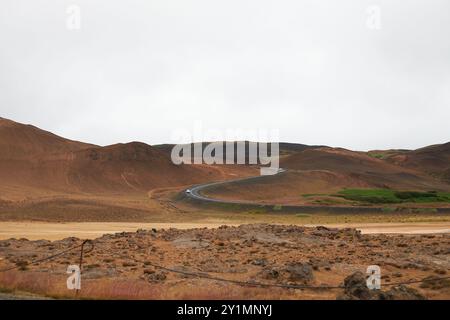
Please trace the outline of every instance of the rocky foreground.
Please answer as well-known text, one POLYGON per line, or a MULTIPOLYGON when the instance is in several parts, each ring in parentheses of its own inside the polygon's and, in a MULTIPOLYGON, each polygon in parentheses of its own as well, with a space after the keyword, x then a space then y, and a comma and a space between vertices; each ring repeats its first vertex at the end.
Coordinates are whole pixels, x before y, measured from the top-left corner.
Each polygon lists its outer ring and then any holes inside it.
MULTIPOLYGON (((165 298, 240 298, 245 299, 260 298, 277 299, 450 299, 450 234, 420 235, 363 235, 355 229, 330 229, 323 227, 312 228, 293 226, 255 224, 236 227, 223 226, 217 229, 163 230, 139 230, 134 233, 121 233, 103 236, 95 240, 93 250, 84 254, 82 279, 86 297, 165 298), (368 290, 365 284, 366 268, 370 265, 378 265, 381 269, 382 281, 381 290, 368 290), (129 292, 113 292, 103 295, 96 291, 101 286, 113 286, 118 283, 134 283, 129 292), (277 285, 274 287, 254 287, 255 283, 277 285), (406 284, 401 283, 421 279, 425 282, 406 284), (221 281, 225 279, 236 282, 221 281)), ((16 266, 15 270, 0 272, 0 287, 25 290, 27 282, 16 280, 32 276, 37 278, 45 276, 65 284, 67 266, 79 262, 80 248, 47 261, 33 262, 80 244, 82 240, 75 238, 67 238, 59 241, 12 239, 0 241, 0 270, 16 266)), ((56 293, 55 286, 31 285, 30 292, 58 296, 62 291, 62 284, 56 293)), ((90 245, 86 243, 85 250, 90 251, 90 245)))

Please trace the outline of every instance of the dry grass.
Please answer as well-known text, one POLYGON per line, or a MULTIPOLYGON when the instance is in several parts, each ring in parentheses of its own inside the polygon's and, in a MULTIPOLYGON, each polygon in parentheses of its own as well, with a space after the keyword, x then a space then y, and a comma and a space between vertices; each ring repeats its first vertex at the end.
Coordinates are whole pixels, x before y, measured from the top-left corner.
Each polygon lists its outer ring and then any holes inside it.
POLYGON ((20 272, 18 271, 10 271, 8 272, 0 273, 0 283, 1 291, 8 292, 24 291, 37 294, 50 293, 48 294, 43 294, 51 297, 51 293, 61 291, 59 290, 63 288, 60 285, 60 281, 55 281, 55 277, 49 274, 45 273, 20 272))
POLYGON ((114 281, 108 280, 87 280, 82 282, 82 289, 78 294, 74 291, 68 290, 66 286, 66 277, 36 272, 23 272, 12 271, 0 274, 0 286, 2 291, 11 292, 26 292, 48 297, 63 299, 72 299, 76 298, 81 299, 157 299, 161 294, 160 289, 150 286, 143 281, 123 280, 114 281))
POLYGON ((95 280, 83 280, 82 288, 78 294, 74 291, 69 291, 66 287, 66 277, 53 275, 47 273, 10 271, 0 274, 0 292, 17 293, 27 292, 39 296, 60 299, 91 299, 150 300, 230 300, 237 299, 248 300, 259 299, 263 300, 270 299, 334 299, 336 292, 321 292, 319 297, 316 292, 309 292, 301 290, 268 289, 262 288, 243 287, 235 285, 225 285, 218 283, 199 280, 199 283, 195 285, 183 283, 169 287, 150 283, 140 280, 113 280, 109 279, 95 280))

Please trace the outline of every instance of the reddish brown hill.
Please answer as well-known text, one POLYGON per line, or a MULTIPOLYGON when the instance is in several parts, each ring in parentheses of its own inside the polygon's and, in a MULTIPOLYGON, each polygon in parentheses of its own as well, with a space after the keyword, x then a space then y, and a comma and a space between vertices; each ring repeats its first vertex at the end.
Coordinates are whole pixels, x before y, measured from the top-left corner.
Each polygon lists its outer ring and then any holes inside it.
POLYGON ((186 185, 222 178, 220 173, 215 167, 198 166, 174 165, 167 154, 151 146, 137 142, 125 144, 118 144, 100 148, 92 148, 73 153, 73 158, 69 162, 67 176, 67 184, 86 192, 107 191, 148 191, 153 188, 186 185))
POLYGON ((299 153, 292 155, 281 160, 281 166, 289 169, 302 170, 325 170, 349 176, 349 180, 360 180, 374 187, 384 187, 402 189, 406 189, 410 188, 417 189, 447 189, 447 186, 443 185, 434 179, 427 176, 421 171, 401 167, 383 160, 371 157, 362 152, 356 152, 339 148, 330 148, 309 149, 299 153))
POLYGON ((94 145, 66 139, 53 134, 30 125, 21 124, 4 118, 0 118, 0 159, 5 159, 9 160, 16 159, 29 159, 37 157, 48 157, 49 155, 76 151, 92 147, 94 147, 94 145))
POLYGON ((322 147, 324 148, 311 149, 307 149, 301 152, 288 156, 281 160, 281 166, 286 168, 302 170, 313 170, 318 169, 322 170, 341 171, 356 173, 363 172, 394 172, 398 171, 398 168, 386 162, 368 156, 362 152, 356 152, 340 148, 322 147))
POLYGON ((387 157, 387 161, 403 167, 410 168, 428 173, 445 181, 450 182, 450 142, 443 144, 439 144, 426 147, 411 151, 395 154, 387 157))
MULTIPOLYGON (((143 143, 135 142, 102 147, 66 139, 35 127, 0 118, 0 208, 3 200, 21 200, 27 202, 45 198, 53 200, 55 196, 73 199, 73 197, 89 197, 89 201, 96 196, 115 200, 118 195, 126 198, 130 195, 146 195, 148 191, 158 188, 177 187, 199 183, 257 175, 257 168, 250 166, 238 166, 174 165, 170 158, 171 145, 165 145, 154 147, 143 143)), ((302 194, 335 192, 346 187, 389 188, 415 190, 449 190, 449 185, 435 177, 450 177, 450 144, 432 146, 414 151, 389 152, 380 159, 362 152, 357 152, 336 148, 280 143, 281 156, 280 167, 288 169, 286 173, 249 182, 233 183, 210 191, 217 196, 236 199, 294 203, 302 194)), ((65 205, 64 212, 70 209, 65 205)))
POLYGON ((239 173, 243 170, 229 167, 223 168, 200 166, 178 166, 173 164, 168 153, 143 143, 135 142, 101 147, 65 139, 32 126, 18 123, 4 119, 0 119, 0 198, 17 200, 56 194, 79 193, 92 195, 110 193, 119 193, 124 194, 137 192, 143 194, 154 188, 179 186, 227 178, 228 174, 239 173))
POLYGON ((65 139, 53 134, 30 125, 21 124, 4 118, 0 118, 0 188, 1 194, 0 198, 7 199, 11 197, 14 199, 24 199, 32 196, 36 193, 41 194, 46 192, 38 188, 47 188, 60 189, 58 186, 59 180, 65 181, 61 176, 61 165, 53 166, 56 159, 70 159, 70 153, 80 151, 84 149, 95 147, 94 145, 65 139))
POLYGON ((369 156, 365 153, 338 148, 322 147, 324 148, 307 148, 299 152, 281 157, 280 166, 288 171, 282 174, 251 181, 244 181, 220 186, 205 192, 211 196, 219 198, 247 200, 274 203, 301 203, 305 200, 301 195, 310 193, 329 194, 345 188, 387 188, 409 190, 450 190, 450 186, 420 171, 399 166, 392 163, 369 156))
POLYGON ((215 198, 231 200, 235 199, 256 201, 263 203, 296 204, 302 203, 304 199, 302 194, 311 194, 334 193, 346 187, 365 188, 372 186, 361 179, 351 177, 350 175, 323 170, 307 170, 305 171, 289 171, 279 175, 269 176, 264 177, 256 181, 242 181, 219 186, 203 192, 205 194, 215 198))

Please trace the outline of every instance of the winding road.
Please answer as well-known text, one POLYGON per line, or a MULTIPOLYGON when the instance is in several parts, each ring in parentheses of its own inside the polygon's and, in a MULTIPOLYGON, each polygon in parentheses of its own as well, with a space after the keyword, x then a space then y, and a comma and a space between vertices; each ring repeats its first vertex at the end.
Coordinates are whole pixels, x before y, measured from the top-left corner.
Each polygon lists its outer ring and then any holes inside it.
MULTIPOLYGON (((279 206, 279 203, 270 204, 253 202, 244 200, 232 200, 212 198, 201 194, 201 191, 224 184, 247 181, 252 181, 266 178, 264 174, 259 176, 249 177, 216 182, 201 184, 192 186, 189 188, 185 189, 183 193, 189 198, 197 201, 221 204, 232 204, 244 206, 261 207, 273 210, 274 206, 279 206)), ((361 212, 372 212, 379 213, 384 212, 383 207, 361 206, 334 206, 312 205, 282 205, 283 211, 299 212, 300 209, 303 213, 325 212, 338 213, 361 212)), ((443 208, 434 208, 440 213, 450 213, 450 207, 445 207, 443 208)), ((279 175, 284 173, 288 170, 280 168, 274 175, 279 175)))
MULTIPOLYGON (((249 201, 231 200, 219 199, 207 197, 201 194, 200 192, 208 188, 230 183, 257 180, 266 177, 264 174, 259 176, 249 177, 223 181, 208 183, 204 184, 196 185, 184 190, 185 195, 190 198, 197 200, 209 202, 221 203, 238 204, 243 204, 254 205, 257 203, 247 202, 249 201)), ((281 174, 287 171, 285 169, 279 168, 275 175, 281 174)))

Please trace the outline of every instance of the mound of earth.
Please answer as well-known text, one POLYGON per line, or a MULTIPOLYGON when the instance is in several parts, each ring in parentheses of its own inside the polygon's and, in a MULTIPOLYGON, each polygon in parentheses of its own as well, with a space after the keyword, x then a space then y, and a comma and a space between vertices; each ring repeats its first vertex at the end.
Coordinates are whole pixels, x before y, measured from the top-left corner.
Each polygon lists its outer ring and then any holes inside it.
MULTIPOLYGON (((232 199, 254 201, 265 203, 294 204, 310 204, 309 199, 301 196, 311 194, 333 194, 345 188, 355 188, 407 190, 427 191, 431 190, 450 191, 450 185, 424 172, 394 164, 386 160, 376 158, 365 153, 351 151, 339 148, 318 147, 316 148, 307 148, 295 153, 291 153, 281 157, 280 166, 288 171, 281 174, 262 178, 255 180, 247 180, 224 184, 202 191, 206 195, 214 198, 231 200, 232 199)), ((347 204, 339 199, 330 199, 326 198, 314 199, 324 204, 347 204)))
POLYGON ((448 183, 450 182, 450 142, 447 143, 430 146, 411 151, 401 152, 401 153, 389 155, 386 160, 390 162, 403 167, 425 172, 431 175, 439 178, 448 183))
POLYGON ((101 147, 68 140, 31 126, 24 125, 3 119, 0 122, 0 188, 6 191, 2 193, 2 199, 7 199, 8 190, 17 189, 21 187, 38 189, 42 193, 46 192, 118 193, 131 193, 136 192, 145 193, 154 188, 161 187, 187 185, 227 177, 223 170, 202 166, 178 166, 172 163, 170 156, 158 149, 143 143, 135 142, 101 147))

